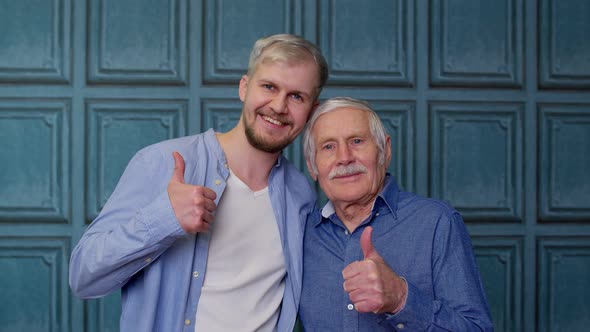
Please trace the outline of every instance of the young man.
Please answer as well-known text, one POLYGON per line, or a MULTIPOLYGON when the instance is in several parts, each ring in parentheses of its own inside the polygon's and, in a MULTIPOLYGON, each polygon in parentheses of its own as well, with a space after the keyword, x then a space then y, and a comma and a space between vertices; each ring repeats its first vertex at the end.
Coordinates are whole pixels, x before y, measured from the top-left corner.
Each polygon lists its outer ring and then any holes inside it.
POLYGON ((391 158, 391 141, 377 115, 366 103, 348 98, 334 98, 323 103, 311 118, 304 136, 304 150, 309 171, 329 199, 327 204, 308 219, 304 239, 304 269, 300 317, 305 331, 491 331, 492 327, 488 307, 472 250, 470 239, 459 213, 444 203, 399 190, 394 180, 386 171, 391 158))
POLYGON ((240 122, 228 133, 216 133, 211 129, 203 134, 161 142, 139 151, 128 165, 115 190, 99 216, 90 226, 72 253, 70 265, 70 284, 75 293, 82 298, 101 297, 121 287, 122 291, 121 331, 292 331, 300 296, 303 223, 315 200, 315 194, 302 174, 281 155, 281 151, 297 137, 318 103, 317 99, 327 78, 326 62, 318 49, 306 40, 292 35, 276 35, 256 41, 250 56, 248 72, 240 81, 239 94, 243 107, 240 122))

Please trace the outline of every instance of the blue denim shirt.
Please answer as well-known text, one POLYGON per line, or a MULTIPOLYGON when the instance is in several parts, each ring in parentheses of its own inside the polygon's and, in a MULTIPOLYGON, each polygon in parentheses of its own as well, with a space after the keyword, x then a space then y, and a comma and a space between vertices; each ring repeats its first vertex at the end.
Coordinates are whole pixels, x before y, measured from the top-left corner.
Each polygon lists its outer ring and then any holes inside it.
POLYGON ((299 315, 305 331, 492 331, 492 326, 488 306, 473 253, 470 238, 460 215, 450 207, 441 202, 400 191, 392 177, 388 175, 384 189, 376 199, 370 216, 350 234, 335 213, 330 201, 321 211, 316 211, 307 222, 304 240, 304 262, 303 285, 299 315), (393 271, 407 280, 408 292, 406 304, 401 311, 393 315, 385 314, 361 313, 354 310, 348 295, 343 288, 342 270, 350 263, 364 258, 360 245, 360 236, 367 225, 373 227, 372 241, 377 251, 393 271))
MULTIPOLYGON (((185 233, 178 223, 168 197, 167 188, 174 166, 172 151, 179 151, 185 159, 185 182, 213 189, 217 195, 215 203, 219 202, 224 190, 229 172, 224 154, 213 131, 209 130, 203 134, 166 141, 148 147, 138 152, 130 162, 112 195, 97 218, 89 227, 73 251, 70 262, 70 285, 77 296, 84 298, 94 298, 104 296, 117 289, 122 288, 122 311, 120 323, 121 331, 194 331, 194 322, 206 268, 210 235, 206 232, 195 235, 185 233)), ((306 219, 313 206, 316 196, 308 181, 294 166, 281 156, 270 173, 268 188, 273 210, 281 236, 287 271, 282 305, 278 323, 278 331, 293 331, 301 289, 303 227, 306 219)), ((232 319, 232 308, 227 308, 227 320, 232 319)))

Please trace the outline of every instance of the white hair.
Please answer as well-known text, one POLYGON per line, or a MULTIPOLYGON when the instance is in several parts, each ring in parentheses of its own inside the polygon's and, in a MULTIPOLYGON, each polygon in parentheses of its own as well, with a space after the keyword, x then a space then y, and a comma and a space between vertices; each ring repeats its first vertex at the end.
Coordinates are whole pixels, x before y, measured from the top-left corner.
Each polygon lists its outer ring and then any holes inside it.
POLYGON ((371 108, 367 102, 347 97, 336 97, 327 100, 321 104, 313 114, 307 124, 303 139, 304 156, 309 162, 314 173, 317 175, 318 171, 315 162, 315 155, 316 153, 313 134, 313 129, 314 125, 320 116, 332 111, 343 108, 352 108, 361 110, 367 112, 371 134, 375 140, 378 148, 378 160, 381 165, 385 165, 385 153, 387 133, 385 128, 376 112, 371 108))

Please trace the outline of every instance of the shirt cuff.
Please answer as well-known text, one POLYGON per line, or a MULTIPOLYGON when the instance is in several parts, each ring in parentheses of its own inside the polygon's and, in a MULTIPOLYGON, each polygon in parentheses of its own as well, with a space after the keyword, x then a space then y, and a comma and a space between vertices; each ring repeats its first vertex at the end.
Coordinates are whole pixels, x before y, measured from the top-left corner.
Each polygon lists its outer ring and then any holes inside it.
POLYGON ((404 279, 406 282, 408 291, 406 295, 406 300, 401 310, 394 314, 387 315, 387 321, 393 326, 402 331, 402 329, 411 331, 418 330, 425 330, 430 324, 433 312, 431 303, 423 303, 420 294, 420 290, 415 287, 404 279))
POLYGON ((401 304, 396 309, 393 313, 385 313, 386 317, 388 318, 392 317, 397 313, 401 311, 405 308, 405 306, 407 299, 409 288, 408 290, 408 285, 407 280, 403 277, 400 276, 400 279, 402 279, 406 286, 406 292, 401 304))
POLYGON ((165 191, 159 195, 148 205, 140 211, 142 221, 148 231, 151 243, 171 244, 178 238, 187 234, 182 228, 178 222, 175 214, 170 202, 167 191, 165 191))

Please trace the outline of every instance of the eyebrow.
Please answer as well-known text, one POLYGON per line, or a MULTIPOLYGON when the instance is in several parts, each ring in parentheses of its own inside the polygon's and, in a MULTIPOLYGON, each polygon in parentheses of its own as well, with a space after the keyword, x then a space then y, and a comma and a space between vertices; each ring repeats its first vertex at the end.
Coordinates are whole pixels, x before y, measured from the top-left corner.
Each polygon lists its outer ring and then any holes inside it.
MULTIPOLYGON (((366 133, 361 133, 360 131, 356 131, 351 134, 347 136, 343 139, 348 140, 356 138, 369 139, 373 138, 370 132, 366 133)), ((321 134, 318 132, 319 133, 314 136, 319 139, 317 140, 318 144, 322 144, 329 141, 338 141, 338 138, 331 136, 321 137, 321 140, 319 140, 321 134)))
POLYGON ((309 93, 301 91, 296 90, 289 93, 294 94, 302 95, 306 97, 311 98, 312 94, 313 93, 309 93))
MULTIPOLYGON (((315 88, 313 88, 312 91, 308 92, 303 91, 299 90, 288 90, 289 92, 289 94, 296 94, 303 95, 303 96, 311 98, 312 95, 315 90, 315 88)), ((274 86, 278 86, 279 85, 272 80, 267 78, 262 77, 260 78, 259 78, 257 82, 259 83, 270 84, 274 86)))

